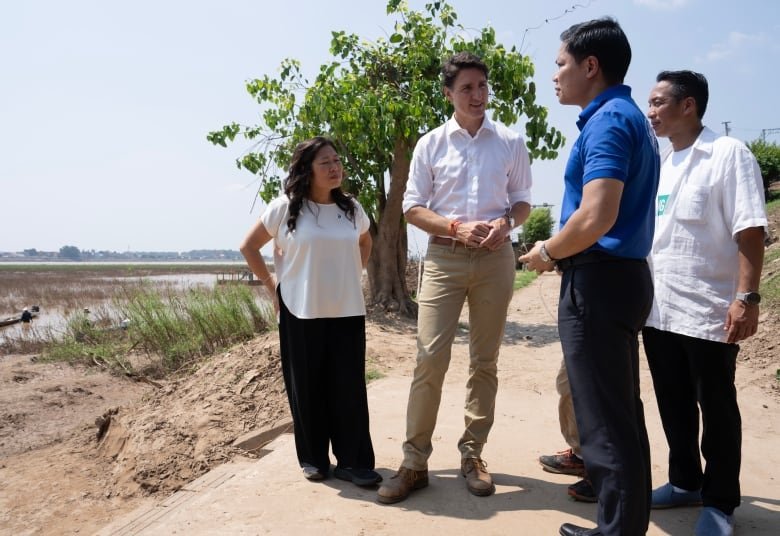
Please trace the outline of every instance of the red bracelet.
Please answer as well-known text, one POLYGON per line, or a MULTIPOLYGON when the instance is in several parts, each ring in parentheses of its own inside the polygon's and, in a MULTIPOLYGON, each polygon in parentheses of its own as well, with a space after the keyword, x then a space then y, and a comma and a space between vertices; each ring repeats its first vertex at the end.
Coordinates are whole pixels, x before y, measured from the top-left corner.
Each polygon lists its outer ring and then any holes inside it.
POLYGON ((458 226, 462 223, 461 222, 457 220, 453 220, 449 222, 449 236, 454 237, 456 236, 458 226))

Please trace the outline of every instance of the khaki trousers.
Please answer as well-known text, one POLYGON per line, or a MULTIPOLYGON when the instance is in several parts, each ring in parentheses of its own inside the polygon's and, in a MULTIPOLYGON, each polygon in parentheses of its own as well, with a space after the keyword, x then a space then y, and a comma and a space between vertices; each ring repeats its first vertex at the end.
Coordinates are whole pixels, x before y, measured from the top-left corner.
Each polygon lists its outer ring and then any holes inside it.
POLYGON ((507 308, 512 295, 515 272, 514 254, 510 242, 506 243, 496 251, 429 244, 425 264, 419 301, 417 348, 417 362, 412 381, 408 403, 406 440, 403 445, 405 467, 416 470, 427 470, 427 461, 433 450, 431 442, 440 403, 443 383, 451 359, 451 346, 455 336, 462 307, 467 298, 469 306, 469 339, 470 359, 465 406, 465 431, 457 444, 462 458, 479 457, 493 423, 497 388, 497 359, 506 321, 507 308))
POLYGON ((559 412, 559 424, 561 432, 565 441, 576 455, 581 457, 581 453, 579 437, 574 411, 572 396, 568 378, 568 375, 564 360, 563 359, 556 380, 556 388, 559 395, 558 414, 559 412))

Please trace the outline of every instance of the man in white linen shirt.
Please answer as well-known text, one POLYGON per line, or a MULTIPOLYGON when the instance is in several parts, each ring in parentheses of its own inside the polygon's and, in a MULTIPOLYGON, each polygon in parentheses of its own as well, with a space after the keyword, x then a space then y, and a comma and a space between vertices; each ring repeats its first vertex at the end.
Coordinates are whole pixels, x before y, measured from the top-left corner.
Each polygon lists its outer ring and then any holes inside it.
POLYGON ((515 275, 515 260, 509 237, 510 230, 524 221, 530 212, 531 171, 523 137, 490 119, 485 114, 488 98, 488 69, 480 58, 462 51, 446 61, 442 69, 444 94, 454 107, 454 115, 450 120, 422 137, 415 147, 403 207, 407 220, 430 235, 419 298, 417 360, 408 400, 406 440, 403 445, 404 459, 398 472, 378 490, 378 502, 395 503, 428 484, 427 467, 445 374, 449 366, 451 349, 464 301, 468 298, 469 310, 470 363, 465 408, 465 430, 458 443, 461 456, 461 472, 471 493, 478 496, 488 496, 496 490, 481 455, 493 422, 497 387, 497 360, 515 275))
POLYGON ((715 133, 701 124, 708 100, 708 85, 705 76, 691 71, 661 71, 650 94, 648 116, 658 137, 668 137, 672 143, 662 155, 662 168, 657 200, 656 226, 650 258, 655 288, 654 306, 642 334, 662 422, 669 447, 669 482, 652 492, 653 509, 704 504, 695 528, 695 535, 733 535, 733 511, 740 503, 741 420, 734 384, 738 342, 752 336, 757 331, 760 297, 758 291, 764 251, 764 235, 767 224, 762 180, 757 162, 744 143, 715 133), (699 448, 699 407, 704 430, 699 448), (707 464, 702 472, 700 451, 707 464))

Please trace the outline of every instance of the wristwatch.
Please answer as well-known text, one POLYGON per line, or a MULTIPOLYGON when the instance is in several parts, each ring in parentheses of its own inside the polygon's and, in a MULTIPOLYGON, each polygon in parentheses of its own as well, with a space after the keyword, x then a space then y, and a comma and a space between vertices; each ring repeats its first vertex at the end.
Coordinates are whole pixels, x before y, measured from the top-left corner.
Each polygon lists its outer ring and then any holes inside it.
POLYGON ((511 231, 515 226, 515 221, 511 214, 506 214, 503 216, 507 223, 511 231))
POLYGON ((550 256, 546 248, 546 243, 543 243, 540 248, 539 253, 539 255, 543 262, 548 263, 554 262, 558 260, 550 256))
POLYGON ((761 300, 761 296, 758 292, 752 291, 748 291, 746 292, 737 292, 735 298, 735 299, 743 302, 748 305, 758 305, 761 300))

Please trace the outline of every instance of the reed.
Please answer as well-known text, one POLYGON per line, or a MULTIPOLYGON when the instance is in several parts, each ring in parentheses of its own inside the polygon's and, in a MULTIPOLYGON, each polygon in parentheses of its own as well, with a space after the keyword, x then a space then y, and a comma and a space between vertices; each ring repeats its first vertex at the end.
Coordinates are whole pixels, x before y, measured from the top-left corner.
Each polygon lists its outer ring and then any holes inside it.
POLYGON ((129 320, 129 334, 139 348, 162 357, 166 369, 175 369, 194 357, 209 354, 241 341, 250 339, 258 333, 269 330, 273 313, 270 305, 263 307, 258 306, 249 287, 238 285, 226 285, 208 289, 195 288, 183 294, 174 292, 160 292, 153 288, 142 289, 134 292, 125 300, 115 303, 115 308, 129 320))
POLYGON ((144 265, 84 264, 80 263, 62 264, 21 265, 8 263, 0 263, 0 316, 15 314, 31 305, 37 304, 48 309, 71 310, 82 309, 85 303, 96 303, 111 299, 117 292, 117 288, 130 287, 138 287, 144 283, 143 278, 154 275, 184 274, 197 273, 217 273, 238 270, 241 266, 231 265, 203 265, 171 264, 144 265))
POLYGON ((257 305, 252 288, 241 285, 223 285, 209 289, 197 288, 186 291, 177 291, 172 288, 160 288, 151 284, 139 284, 136 288, 125 287, 112 301, 111 306, 92 311, 89 316, 81 311, 68 316, 64 330, 58 334, 51 329, 32 331, 20 338, 4 342, 6 352, 11 345, 15 351, 26 350, 40 353, 43 360, 60 360, 102 364, 121 372, 132 372, 133 367, 128 357, 133 351, 146 353, 153 365, 143 372, 163 374, 179 369, 201 356, 213 353, 239 342, 251 339, 257 334, 270 329, 274 315, 271 304, 257 305))

